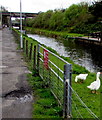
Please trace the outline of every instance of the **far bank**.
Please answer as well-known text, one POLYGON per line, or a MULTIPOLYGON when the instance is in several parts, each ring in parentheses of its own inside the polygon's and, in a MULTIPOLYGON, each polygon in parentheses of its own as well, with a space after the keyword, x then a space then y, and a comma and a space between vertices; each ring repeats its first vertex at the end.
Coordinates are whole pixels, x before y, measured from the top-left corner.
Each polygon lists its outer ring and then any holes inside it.
POLYGON ((98 37, 94 38, 96 37, 93 38, 87 34, 87 36, 83 34, 73 33, 69 33, 66 31, 60 32, 56 31, 52 31, 43 29, 34 28, 30 27, 26 27, 27 34, 28 33, 33 34, 44 35, 48 37, 50 37, 58 39, 66 40, 70 39, 71 40, 76 40, 74 41, 82 44, 87 44, 85 45, 90 44, 95 46, 99 45, 97 46, 102 46, 102 43, 101 38, 96 38, 98 37))

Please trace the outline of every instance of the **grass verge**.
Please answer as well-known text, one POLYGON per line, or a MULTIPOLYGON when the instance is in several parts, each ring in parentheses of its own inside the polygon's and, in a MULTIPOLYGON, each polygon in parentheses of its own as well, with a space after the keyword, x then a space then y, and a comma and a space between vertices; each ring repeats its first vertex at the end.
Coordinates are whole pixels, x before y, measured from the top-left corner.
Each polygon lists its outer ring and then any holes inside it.
POLYGON ((60 39, 67 39, 77 37, 83 37, 84 35, 83 34, 73 33, 68 33, 67 31, 59 32, 55 31, 51 31, 43 29, 32 28, 30 27, 26 27, 27 32, 29 32, 33 34, 38 34, 45 35, 46 36, 55 38, 60 39))
POLYGON ((33 92, 34 90, 34 94, 35 102, 33 104, 33 113, 32 117, 35 118, 47 118, 45 119, 50 118, 61 118, 63 111, 62 113, 62 108, 58 106, 58 104, 56 100, 52 94, 51 93, 49 88, 46 88, 44 84, 45 84, 41 78, 39 76, 37 71, 36 70, 32 72, 34 73, 32 74, 28 74, 28 80, 31 87, 32 85, 33 92))

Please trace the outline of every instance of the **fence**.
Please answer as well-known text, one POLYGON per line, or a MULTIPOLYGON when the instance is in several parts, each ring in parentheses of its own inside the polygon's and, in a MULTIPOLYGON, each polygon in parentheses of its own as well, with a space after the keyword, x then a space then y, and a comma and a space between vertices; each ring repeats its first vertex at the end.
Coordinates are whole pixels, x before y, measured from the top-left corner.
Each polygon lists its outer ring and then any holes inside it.
POLYGON ((71 64, 70 64, 55 54, 51 52, 41 45, 39 43, 38 48, 38 66, 39 74, 46 84, 46 85, 50 87, 51 91, 62 107, 63 109, 63 116, 66 118, 79 118, 83 119, 87 117, 88 118, 98 119, 98 118, 87 106, 81 99, 75 90, 73 89, 71 84, 73 83, 71 81, 72 77, 72 68, 71 64))
POLYGON ((55 54, 51 52, 44 47, 39 44, 38 47, 38 66, 39 74, 46 84, 45 85, 45 86, 49 86, 51 90, 51 91, 55 97, 58 101, 59 105, 61 105, 63 108, 63 114, 66 118, 67 116, 70 117, 71 115, 71 103, 70 105, 71 99, 70 100, 69 95, 71 98, 71 90, 68 85, 68 84, 71 85, 71 64, 70 64, 55 54), (64 71, 63 73, 63 69, 64 67, 64 71))
POLYGON ((32 60, 32 56, 33 58, 33 68, 38 70, 40 76, 44 82, 45 83, 44 85, 45 87, 49 87, 52 93, 57 100, 60 106, 62 106, 63 110, 63 113, 64 117, 71 116, 71 104, 67 104, 71 102, 71 90, 68 85, 69 83, 71 86, 71 64, 70 64, 55 54, 51 52, 44 47, 39 44, 38 43, 38 47, 34 46, 33 43, 29 43, 29 41, 24 39, 23 42, 23 51, 25 52, 27 60, 32 60), (70 97, 68 100, 68 96, 70 95, 70 97), (70 92, 70 93, 68 92, 69 90, 70 92), (63 70, 64 67, 64 72, 63 70), (52 62, 53 61, 55 62, 52 62))
POLYGON ((39 74, 44 82, 45 83, 45 87, 49 87, 52 93, 57 100, 59 104, 63 109, 63 116, 66 118, 82 118, 80 119, 88 118, 99 119, 87 106, 82 100, 77 93, 72 87, 72 68, 71 64, 70 64, 61 58, 57 55, 47 49, 41 45, 27 40, 25 38, 23 44, 23 49, 25 53, 27 59, 30 61, 32 60, 33 64, 32 65, 34 69, 38 69, 39 73, 39 74), (38 48, 37 46, 38 44, 38 48))

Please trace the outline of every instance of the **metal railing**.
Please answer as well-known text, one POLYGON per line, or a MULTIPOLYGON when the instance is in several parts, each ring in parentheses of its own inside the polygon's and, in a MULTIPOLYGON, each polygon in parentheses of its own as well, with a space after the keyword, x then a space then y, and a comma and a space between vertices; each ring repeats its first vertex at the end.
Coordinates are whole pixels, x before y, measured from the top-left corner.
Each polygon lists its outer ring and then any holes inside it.
POLYGON ((72 74, 72 68, 71 64, 70 64, 57 55, 50 51, 44 47, 42 45, 38 44, 38 47, 33 43, 29 41, 24 39, 24 42, 23 49, 27 59, 29 59, 30 62, 33 61, 33 69, 38 69, 39 73, 39 74, 44 82, 44 88, 49 87, 53 95, 54 95, 58 102, 61 107, 62 107, 63 111, 63 117, 68 118, 82 118, 80 119, 88 118, 99 119, 88 107, 83 101, 78 94, 73 88, 71 84, 72 74), (48 53, 47 54, 47 61, 44 57, 45 53, 44 52, 48 53))
POLYGON ((88 118, 99 119, 87 106, 79 96, 75 90, 73 89, 71 83, 72 85, 72 66, 68 62, 64 60, 60 57, 47 49, 41 45, 39 43, 38 47, 38 51, 37 49, 38 55, 38 64, 37 62, 39 74, 44 81, 46 87, 49 87, 52 93, 58 101, 59 105, 61 105, 63 109, 63 117, 68 118, 82 118, 80 119, 88 118), (44 50, 46 50, 47 51, 49 56, 48 57, 48 68, 44 67, 44 50), (83 112, 84 111, 86 112, 83 112))
POLYGON ((72 85, 70 84, 71 82, 71 64, 70 64, 57 55, 53 53, 41 45, 39 43, 38 48, 38 58, 39 56, 38 62, 39 60, 38 66, 39 74, 44 81, 45 82, 45 86, 49 86, 52 93, 57 100, 60 106, 61 105, 63 109, 63 115, 66 116, 70 116, 71 114, 72 113, 68 111, 71 111, 71 106, 67 104, 71 102, 71 100, 68 96, 72 97, 71 96, 71 90, 68 86, 68 84, 72 85), (46 50, 48 55, 47 57, 48 59, 48 67, 44 66, 44 50, 46 50))

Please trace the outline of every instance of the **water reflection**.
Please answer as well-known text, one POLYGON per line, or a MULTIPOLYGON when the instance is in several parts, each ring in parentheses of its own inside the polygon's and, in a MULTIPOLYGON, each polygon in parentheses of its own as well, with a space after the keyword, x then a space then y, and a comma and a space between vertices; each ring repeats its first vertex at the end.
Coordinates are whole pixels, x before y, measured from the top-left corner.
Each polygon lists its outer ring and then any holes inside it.
POLYGON ((98 46, 90 45, 89 44, 85 45, 83 44, 77 43, 71 40, 59 40, 52 38, 47 37, 33 34, 28 34, 28 36, 33 38, 35 39, 42 44, 44 44, 49 47, 53 48, 55 50, 61 55, 67 57, 69 57, 76 63, 87 68, 89 71, 94 72, 100 71, 101 68, 102 70, 102 47, 98 46))

